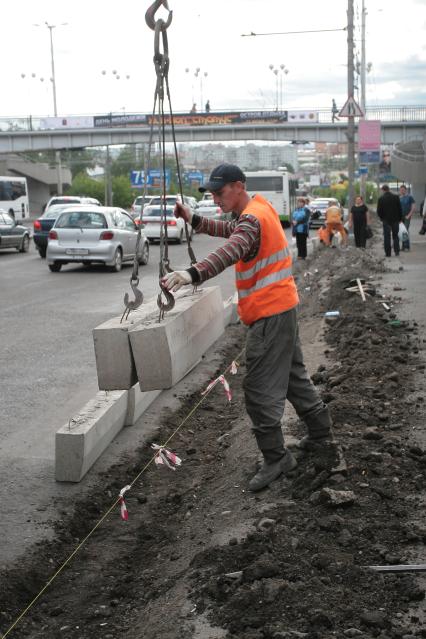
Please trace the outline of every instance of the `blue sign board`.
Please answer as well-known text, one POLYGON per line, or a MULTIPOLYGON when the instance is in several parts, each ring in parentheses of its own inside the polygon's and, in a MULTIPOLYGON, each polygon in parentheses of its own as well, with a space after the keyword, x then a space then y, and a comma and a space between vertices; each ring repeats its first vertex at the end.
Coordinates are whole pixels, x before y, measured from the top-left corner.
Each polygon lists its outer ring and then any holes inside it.
POLYGON ((204 176, 202 172, 200 171, 188 171, 183 174, 184 183, 189 185, 192 186, 199 186, 203 185, 204 181, 204 176))
POLYGON ((358 156, 359 162, 363 164, 378 164, 380 161, 380 151, 359 151, 358 156))
POLYGON ((360 166, 358 171, 359 173, 359 175, 367 175, 368 173, 368 167, 366 166, 360 166))
MULTIPOLYGON (((149 170, 147 176, 146 185, 148 188, 159 189, 162 187, 162 171, 158 170, 149 170)), ((130 178, 131 186, 135 188, 143 188, 145 185, 145 172, 142 170, 138 171, 133 169, 130 174, 130 178)), ((166 169, 165 178, 166 185, 166 190, 170 188, 171 174, 170 169, 166 169)))

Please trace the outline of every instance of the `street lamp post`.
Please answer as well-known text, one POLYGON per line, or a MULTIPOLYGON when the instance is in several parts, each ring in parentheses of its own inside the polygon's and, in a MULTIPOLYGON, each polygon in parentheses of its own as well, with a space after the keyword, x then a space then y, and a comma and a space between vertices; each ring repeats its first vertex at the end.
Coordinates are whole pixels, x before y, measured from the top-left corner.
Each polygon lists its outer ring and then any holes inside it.
MULTIPOLYGON (((199 81, 200 108, 198 109, 201 111, 204 109, 203 104, 203 79, 206 80, 208 76, 208 72, 204 71, 199 67, 198 67, 193 70, 186 68, 185 71, 188 74, 193 74, 194 79, 199 81)), ((196 104, 194 93, 194 81, 192 81, 191 89, 192 91, 192 105, 196 104)))
POLYGON ((283 64, 278 65, 280 66, 275 66, 270 63, 269 68, 275 76, 275 82, 276 104, 276 111, 282 110, 283 106, 283 76, 289 74, 289 69, 283 64))
MULTIPOLYGON (((105 176, 105 206, 112 206, 113 202, 112 178, 110 148, 110 145, 106 145, 106 153, 105 170, 104 174, 105 176)), ((109 73, 117 80, 123 79, 128 80, 130 79, 130 75, 126 73, 122 73, 114 69, 110 72, 104 69, 101 73, 104 77, 108 77, 109 73)), ((121 107, 121 108, 125 114, 125 107, 121 107)))
MULTIPOLYGON (((50 37, 51 70, 52 74, 51 78, 53 97, 54 115, 56 118, 58 114, 57 105, 56 85, 55 70, 54 55, 53 34, 53 30, 58 25, 49 24, 46 20, 43 24, 48 28, 50 37)), ((57 194, 62 195, 63 191, 62 182, 61 159, 61 153, 59 150, 55 152, 57 172, 57 194)), ((69 23, 62 23, 58 26, 65 26, 69 23)), ((40 27, 44 25, 35 24, 34 26, 40 27)))

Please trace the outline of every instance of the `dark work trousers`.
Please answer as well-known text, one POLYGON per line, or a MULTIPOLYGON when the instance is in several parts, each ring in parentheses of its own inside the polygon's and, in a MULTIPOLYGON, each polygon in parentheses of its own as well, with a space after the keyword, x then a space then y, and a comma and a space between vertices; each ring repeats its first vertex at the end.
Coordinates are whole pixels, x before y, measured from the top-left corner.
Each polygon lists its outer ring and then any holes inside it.
POLYGON ((387 257, 391 257, 391 235, 393 240, 393 247, 395 255, 399 255, 400 249, 399 238, 398 234, 399 230, 399 222, 395 222, 389 223, 383 221, 384 250, 387 257))
POLYGON ((298 332, 297 308, 259 320, 248 328, 246 351, 247 373, 244 383, 246 409, 252 422, 252 429, 258 445, 267 463, 271 463, 281 458, 285 452, 281 422, 284 411, 285 400, 288 399, 294 407, 299 417, 306 422, 309 435, 315 438, 327 436, 331 430, 331 421, 328 409, 320 397, 305 368, 298 332))
POLYGON ((359 248, 365 248, 366 244, 366 225, 362 220, 361 222, 354 220, 354 224, 353 228, 354 232, 355 246, 359 248))
POLYGON ((296 233, 296 242, 298 254, 298 257, 305 259, 307 256, 307 237, 306 233, 296 233))

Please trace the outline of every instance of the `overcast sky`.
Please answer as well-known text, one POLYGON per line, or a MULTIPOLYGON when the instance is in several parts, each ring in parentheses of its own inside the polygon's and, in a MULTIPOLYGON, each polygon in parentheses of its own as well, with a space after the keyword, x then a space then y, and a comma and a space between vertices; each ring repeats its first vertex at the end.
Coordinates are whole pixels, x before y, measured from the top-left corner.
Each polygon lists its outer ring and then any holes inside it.
MULTIPOLYGON (((280 0, 168 0, 174 18, 168 32, 171 64, 170 83, 174 111, 189 111, 193 99, 200 111, 200 102, 209 99, 213 110, 245 108, 276 108, 277 100, 275 77, 268 66, 284 64, 288 71, 278 92, 279 105, 286 109, 329 107, 333 97, 340 107, 346 99, 347 44, 345 31, 312 34, 241 37, 242 33, 258 33, 326 29, 342 29, 346 24, 347 1, 280 0), (198 66, 204 85, 193 74, 198 66)), ((53 115, 49 31, 44 22, 58 26, 53 30, 58 114, 63 115, 117 112, 151 112, 155 82, 153 62, 153 32, 145 25, 144 14, 150 0, 120 0, 118 4, 97 0, 74 0, 70 2, 47 0, 15 0, 2 7, 2 35, 0 42, 2 64, 2 99, 0 103, 0 116, 53 115)), ((365 0, 367 11, 367 60, 373 64, 367 79, 367 104, 426 104, 426 0, 405 0, 403 4, 378 0, 365 0)), ((356 44, 360 52, 361 0, 355 0, 356 44)), ((156 17, 166 16, 162 8, 156 17)))

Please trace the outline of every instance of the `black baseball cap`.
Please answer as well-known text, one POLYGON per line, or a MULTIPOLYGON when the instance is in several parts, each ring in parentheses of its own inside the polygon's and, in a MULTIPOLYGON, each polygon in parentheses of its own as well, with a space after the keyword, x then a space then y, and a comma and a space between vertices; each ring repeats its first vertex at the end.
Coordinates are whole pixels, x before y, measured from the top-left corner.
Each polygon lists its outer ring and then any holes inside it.
POLYGON ((199 188, 199 192, 203 193, 208 190, 214 192, 219 190, 225 186, 225 184, 239 181, 245 183, 246 179, 245 175, 239 167, 232 164, 225 163, 218 166, 213 170, 207 183, 199 188))

